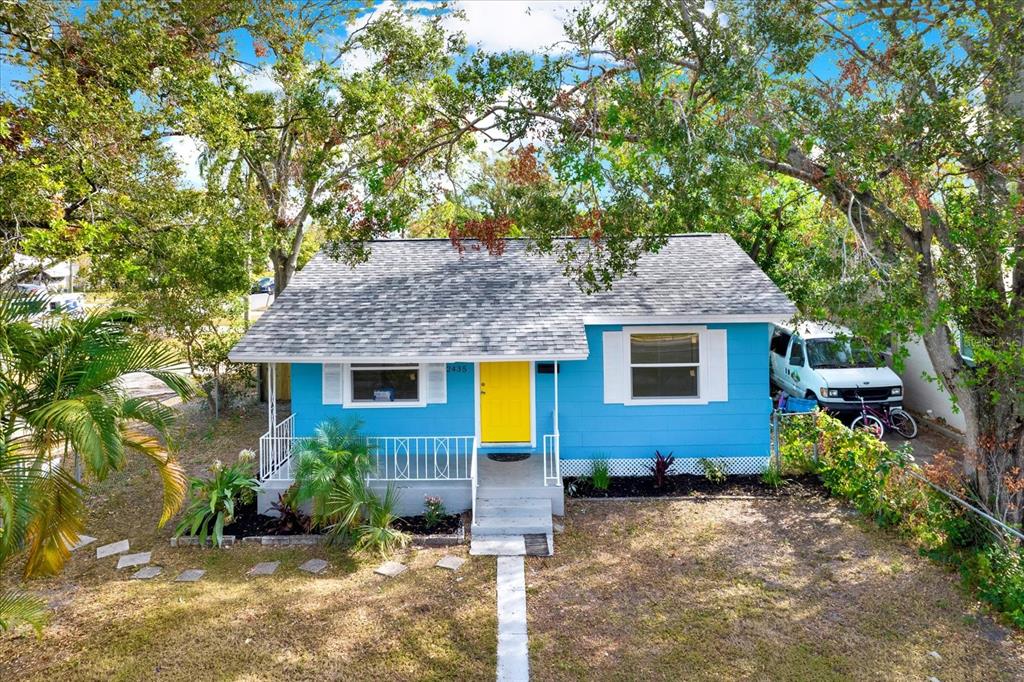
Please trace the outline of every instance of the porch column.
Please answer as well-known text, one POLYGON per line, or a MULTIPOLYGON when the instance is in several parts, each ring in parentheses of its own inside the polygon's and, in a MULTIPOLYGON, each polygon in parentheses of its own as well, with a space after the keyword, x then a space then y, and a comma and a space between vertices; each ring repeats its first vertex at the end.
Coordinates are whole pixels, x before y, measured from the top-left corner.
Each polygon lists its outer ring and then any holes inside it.
POLYGON ((277 423, 276 402, 276 363, 268 363, 268 386, 267 393, 268 421, 269 425, 268 432, 272 433, 277 423))
POLYGON ((557 438, 559 432, 559 391, 558 387, 559 369, 559 364, 557 360, 554 363, 554 408, 553 412, 554 428, 554 433, 557 438))

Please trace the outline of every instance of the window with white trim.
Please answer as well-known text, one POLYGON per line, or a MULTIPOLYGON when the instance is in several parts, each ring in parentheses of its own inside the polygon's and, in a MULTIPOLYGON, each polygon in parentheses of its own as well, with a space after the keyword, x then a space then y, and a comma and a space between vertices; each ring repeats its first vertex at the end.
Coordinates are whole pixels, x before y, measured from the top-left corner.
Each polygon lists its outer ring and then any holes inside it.
POLYGON ((351 364, 350 369, 351 403, 421 403, 421 381, 419 364, 351 364))
POLYGON ((696 332, 676 332, 656 333, 629 333, 629 365, 630 397, 634 400, 653 400, 699 398, 700 394, 700 334, 696 332))

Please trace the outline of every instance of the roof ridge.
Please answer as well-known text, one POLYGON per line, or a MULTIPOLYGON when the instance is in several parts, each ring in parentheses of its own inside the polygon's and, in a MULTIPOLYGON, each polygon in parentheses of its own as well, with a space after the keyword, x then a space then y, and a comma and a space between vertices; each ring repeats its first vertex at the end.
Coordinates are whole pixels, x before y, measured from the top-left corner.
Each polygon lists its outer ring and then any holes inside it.
MULTIPOLYGON (((444 237, 398 237, 366 240, 366 243, 409 243, 442 242, 449 243, 452 239, 444 237)), ((731 237, 726 232, 692 232, 690 233, 676 233, 664 236, 670 239, 700 237, 731 237)), ((559 236, 552 238, 556 241, 584 240, 584 237, 559 236)), ((503 237, 504 241, 523 242, 528 241, 529 237, 503 237)), ((473 238, 466 238, 459 241, 474 242, 481 241, 473 238)))

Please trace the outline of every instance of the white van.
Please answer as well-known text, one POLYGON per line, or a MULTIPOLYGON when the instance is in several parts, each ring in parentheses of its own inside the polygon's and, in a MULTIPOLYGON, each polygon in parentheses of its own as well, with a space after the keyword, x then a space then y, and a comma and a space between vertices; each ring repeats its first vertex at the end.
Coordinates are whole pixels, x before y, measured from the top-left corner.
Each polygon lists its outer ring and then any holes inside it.
POLYGON ((898 407, 902 405, 903 387, 900 377, 871 353, 852 340, 849 330, 831 325, 816 323, 804 323, 795 330, 775 325, 770 347, 770 375, 772 384, 792 396, 817 400, 821 407, 835 412, 860 412, 862 400, 872 406, 898 407))

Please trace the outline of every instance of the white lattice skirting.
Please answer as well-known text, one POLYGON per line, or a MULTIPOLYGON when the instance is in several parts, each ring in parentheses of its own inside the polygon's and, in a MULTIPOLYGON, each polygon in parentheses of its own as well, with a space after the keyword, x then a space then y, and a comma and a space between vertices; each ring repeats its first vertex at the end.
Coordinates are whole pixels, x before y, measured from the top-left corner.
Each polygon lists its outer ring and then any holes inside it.
MULTIPOLYGON (((707 458, 723 466, 728 474, 743 475, 760 474, 769 466, 769 457, 725 457, 723 458, 707 458)), ((623 459, 605 459, 609 467, 609 473, 614 476, 650 476, 653 459, 623 459)), ((560 463, 562 476, 588 476, 592 473, 593 459, 562 459, 560 463)), ((699 462, 699 458, 676 458, 669 473, 702 475, 704 471, 699 462)))

